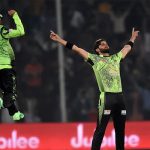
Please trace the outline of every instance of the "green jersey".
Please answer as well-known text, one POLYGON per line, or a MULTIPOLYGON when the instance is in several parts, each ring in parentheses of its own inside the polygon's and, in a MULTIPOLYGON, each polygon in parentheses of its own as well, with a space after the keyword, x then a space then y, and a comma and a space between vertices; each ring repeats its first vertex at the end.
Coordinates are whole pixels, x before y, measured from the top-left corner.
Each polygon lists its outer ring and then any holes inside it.
POLYGON ((92 67, 94 71, 98 85, 100 92, 110 92, 117 93, 122 92, 122 87, 120 73, 120 61, 122 57, 122 52, 120 51, 119 53, 109 56, 105 56, 93 54, 88 53, 88 62, 92 62, 90 64, 92 63, 92 67))
POLYGON ((18 37, 23 35, 25 34, 23 25, 16 11, 13 16, 14 21, 16 25, 16 29, 7 29, 2 25, 0 25, 0 69, 11 68, 12 68, 11 63, 12 60, 15 60, 15 57, 13 49, 11 45, 10 44, 9 39, 12 38, 18 37))

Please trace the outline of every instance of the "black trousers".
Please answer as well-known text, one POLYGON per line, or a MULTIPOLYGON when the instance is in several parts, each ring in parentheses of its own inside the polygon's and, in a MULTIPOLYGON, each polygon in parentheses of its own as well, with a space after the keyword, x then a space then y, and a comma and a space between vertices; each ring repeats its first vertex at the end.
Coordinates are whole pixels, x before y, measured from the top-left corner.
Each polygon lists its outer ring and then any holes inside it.
POLYGON ((4 69, 0 70, 0 87, 3 93, 3 104, 5 108, 7 108, 14 104, 14 100, 15 101, 17 97, 16 88, 16 72, 12 69, 4 69))
POLYGON ((126 114, 126 110, 124 102, 123 95, 122 93, 104 93, 104 96, 101 97, 104 97, 100 99, 99 102, 98 117, 97 122, 97 126, 93 136, 92 145, 92 146, 91 150, 100 150, 106 127, 109 121, 110 117, 112 117, 114 125, 115 130, 116 146, 116 150, 124 150, 124 146, 125 128, 126 114))

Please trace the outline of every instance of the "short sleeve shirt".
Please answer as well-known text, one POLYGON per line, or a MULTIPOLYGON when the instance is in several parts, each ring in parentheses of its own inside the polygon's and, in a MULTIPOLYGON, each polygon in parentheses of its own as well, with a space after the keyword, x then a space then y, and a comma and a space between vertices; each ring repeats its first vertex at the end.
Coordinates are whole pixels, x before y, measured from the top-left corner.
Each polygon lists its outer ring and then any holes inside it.
POLYGON ((110 92, 117 93, 122 92, 122 86, 120 74, 120 62, 122 58, 122 53, 121 51, 117 53, 109 56, 105 56, 99 55, 88 53, 88 62, 91 64, 95 74, 99 89, 102 92, 110 92))

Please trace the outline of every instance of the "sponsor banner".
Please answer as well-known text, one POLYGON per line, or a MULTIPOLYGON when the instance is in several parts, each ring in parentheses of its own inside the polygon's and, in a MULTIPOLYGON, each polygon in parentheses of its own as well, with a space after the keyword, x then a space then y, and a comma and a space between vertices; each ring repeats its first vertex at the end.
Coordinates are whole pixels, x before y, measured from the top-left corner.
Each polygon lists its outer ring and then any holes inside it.
MULTIPOLYGON (((42 150, 90 150, 93 135, 96 124, 94 123, 50 123, 46 124, 1 124, 0 127, 0 149, 4 150, 20 150, 22 149, 29 150, 33 149, 42 150)), ((127 122, 126 126, 125 145, 126 149, 150 149, 150 144, 149 140, 150 136, 150 122, 127 122)), ((102 144, 102 150, 108 150, 115 149, 115 132, 113 128, 113 124, 109 122, 102 144)))

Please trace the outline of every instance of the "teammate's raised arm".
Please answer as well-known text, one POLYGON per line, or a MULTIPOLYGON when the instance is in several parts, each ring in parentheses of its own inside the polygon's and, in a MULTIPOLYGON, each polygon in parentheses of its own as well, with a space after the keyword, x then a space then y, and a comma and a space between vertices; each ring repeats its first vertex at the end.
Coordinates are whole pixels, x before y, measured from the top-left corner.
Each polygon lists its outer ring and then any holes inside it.
POLYGON ((16 28, 14 29, 7 29, 3 28, 2 35, 3 37, 7 39, 12 38, 23 36, 25 33, 23 25, 20 18, 18 14, 15 10, 9 10, 8 13, 8 15, 12 17, 16 26, 16 28))
POLYGON ((85 59, 88 59, 88 52, 85 50, 81 48, 80 48, 74 44, 71 43, 63 39, 57 34, 52 31, 50 33, 50 39, 52 39, 52 40, 57 42, 61 44, 66 47, 66 48, 71 49, 77 53, 85 59))
POLYGON ((135 31, 134 27, 132 30, 132 34, 130 39, 128 43, 125 45, 121 51, 124 59, 126 56, 131 50, 138 35, 139 31, 135 31))

